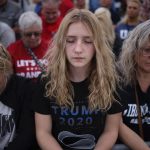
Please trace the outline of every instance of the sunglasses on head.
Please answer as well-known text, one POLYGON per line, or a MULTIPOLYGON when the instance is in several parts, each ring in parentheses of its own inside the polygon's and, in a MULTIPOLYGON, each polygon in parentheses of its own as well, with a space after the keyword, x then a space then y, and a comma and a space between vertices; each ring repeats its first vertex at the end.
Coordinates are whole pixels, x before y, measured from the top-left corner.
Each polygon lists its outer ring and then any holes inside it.
POLYGON ((33 36, 33 34, 36 38, 37 37, 41 35, 41 32, 28 32, 24 33, 24 36, 29 37, 33 36))

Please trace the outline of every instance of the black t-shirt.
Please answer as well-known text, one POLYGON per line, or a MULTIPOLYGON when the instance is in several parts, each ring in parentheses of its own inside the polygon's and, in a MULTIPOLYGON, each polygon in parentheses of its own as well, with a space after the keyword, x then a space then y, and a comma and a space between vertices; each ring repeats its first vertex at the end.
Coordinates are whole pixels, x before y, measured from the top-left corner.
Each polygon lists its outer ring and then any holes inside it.
POLYGON ((74 101, 74 108, 72 109, 65 107, 61 107, 56 104, 54 99, 49 99, 43 96, 44 92, 44 84, 42 83, 37 85, 36 94, 34 100, 34 110, 39 113, 48 115, 49 113, 52 117, 52 123, 53 121, 52 129, 53 135, 58 142, 64 150, 81 150, 85 149, 88 150, 92 150, 95 146, 97 142, 98 139, 102 133, 104 128, 105 120, 107 113, 112 114, 117 113, 122 111, 122 108, 119 103, 115 103, 108 112, 103 112, 99 110, 90 111, 88 107, 88 102, 87 98, 89 94, 88 85, 89 83, 87 78, 86 80, 77 83, 73 82, 72 83, 74 90, 75 94, 74 101))
POLYGON ((30 106, 31 102, 30 95, 31 97, 30 85, 31 85, 29 80, 19 76, 13 75, 8 82, 7 86, 3 92, 0 96, 0 121, 1 125, 0 136, 0 150, 32 150, 36 147, 33 146, 37 146, 35 142, 36 142, 35 137, 34 118, 34 114, 32 110, 31 112, 30 106))
MULTIPOLYGON (((124 94, 120 95, 123 100, 127 102, 127 106, 123 113, 123 120, 125 124, 137 133, 139 134, 138 117, 137 107, 136 103, 135 90, 134 86, 127 86, 125 87, 124 88, 124 94)), ((150 141, 150 133, 149 135, 150 127, 150 86, 146 93, 142 92, 141 88, 140 87, 138 83, 136 90, 137 88, 137 92, 140 106, 142 115, 142 123, 144 135, 144 140, 146 141, 150 141)))

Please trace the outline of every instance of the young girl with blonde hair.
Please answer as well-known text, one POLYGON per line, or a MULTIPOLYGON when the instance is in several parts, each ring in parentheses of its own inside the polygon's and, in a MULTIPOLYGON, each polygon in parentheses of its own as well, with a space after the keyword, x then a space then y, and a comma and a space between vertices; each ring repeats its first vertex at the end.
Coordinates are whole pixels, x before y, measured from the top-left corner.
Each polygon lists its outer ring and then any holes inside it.
POLYGON ((114 57, 112 51, 103 38, 102 30, 99 26, 99 22, 94 14, 87 10, 74 9, 65 16, 51 45, 46 56, 48 63, 47 73, 43 74, 37 85, 34 101, 35 118, 37 139, 41 149, 46 150, 54 149, 61 150, 61 149, 70 150, 84 149, 89 150, 95 149, 96 150, 104 150, 111 149, 117 138, 122 108, 115 93, 117 93, 116 88, 118 81, 117 74, 115 68, 114 57))

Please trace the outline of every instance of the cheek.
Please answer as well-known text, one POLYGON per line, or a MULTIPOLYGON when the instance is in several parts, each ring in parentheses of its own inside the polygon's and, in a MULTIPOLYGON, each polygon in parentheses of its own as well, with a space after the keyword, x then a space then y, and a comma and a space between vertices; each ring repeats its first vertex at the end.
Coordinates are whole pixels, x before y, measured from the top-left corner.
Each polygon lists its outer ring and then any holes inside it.
POLYGON ((92 45, 91 48, 90 46, 87 54, 92 57, 94 56, 96 52, 94 47, 92 45))
POLYGON ((66 43, 65 47, 67 51, 68 50, 69 51, 74 49, 76 45, 75 43, 66 43))
POLYGON ((141 54, 139 53, 137 53, 133 58, 137 64, 139 64, 141 60, 141 54))
POLYGON ((53 18, 57 18, 58 17, 58 13, 57 13, 53 15, 53 18))
POLYGON ((135 61, 136 61, 137 66, 141 68, 142 67, 143 68, 145 63, 145 59, 146 58, 142 57, 138 56, 140 57, 136 57, 135 61))
POLYGON ((74 51, 75 45, 73 44, 67 44, 65 47, 65 52, 67 56, 70 56, 74 51))
POLYGON ((68 59, 69 59, 70 53, 70 51, 67 47, 65 51, 66 57, 68 59))
POLYGON ((24 43, 28 43, 28 39, 23 37, 22 39, 24 43))
POLYGON ((41 41, 41 37, 36 37, 36 41, 38 42, 41 41))

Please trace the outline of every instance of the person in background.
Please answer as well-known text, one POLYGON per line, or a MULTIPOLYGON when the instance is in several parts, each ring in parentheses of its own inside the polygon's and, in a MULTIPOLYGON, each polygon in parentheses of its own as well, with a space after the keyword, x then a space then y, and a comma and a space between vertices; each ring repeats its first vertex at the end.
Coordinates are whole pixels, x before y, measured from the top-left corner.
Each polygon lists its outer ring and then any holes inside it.
POLYGON ((60 5, 60 0, 43 0, 42 3, 41 16, 43 29, 42 36, 43 40, 47 42, 48 43, 50 42, 57 31, 58 28, 61 22, 63 17, 62 17, 59 9, 60 5))
POLYGON ((30 99, 29 95, 31 95, 30 85, 30 81, 22 77, 16 76, 13 72, 13 67, 11 62, 11 58, 8 52, 3 45, 0 44, 0 115, 1 121, 0 119, 1 124, 0 137, 0 150, 36 150, 37 147, 35 135, 34 116, 34 113, 31 111, 30 106, 31 99, 30 99))
POLYGON ((0 43, 1 43, 6 47, 12 43, 16 41, 16 39, 15 34, 13 30, 10 26, 5 23, 0 21, 0 43))
POLYGON ((73 0, 74 4, 74 7, 80 9, 86 9, 86 0, 73 0))
POLYGON ((64 17, 70 10, 74 8, 74 5, 73 0, 60 0, 60 4, 59 9, 62 17, 64 17))
POLYGON ((100 22, 100 26, 102 26, 104 32, 104 36, 106 39, 106 41, 114 53, 116 57, 116 61, 118 57, 118 55, 119 51, 120 53, 120 48, 121 46, 119 40, 120 40, 118 36, 117 38, 117 34, 116 36, 115 33, 113 23, 111 17, 110 11, 106 8, 105 7, 102 7, 98 8, 95 12, 96 17, 97 17, 100 22))
POLYGON ((100 0, 89 0, 89 10, 94 13, 96 9, 98 9, 100 6, 100 0))
POLYGON ((41 149, 45 150, 56 149, 60 150, 65 149, 73 150, 82 149, 90 150, 95 149, 95 150, 104 149, 104 150, 111 149, 117 139, 119 126, 121 118, 122 107, 117 96, 115 96, 117 91, 116 87, 118 82, 118 76, 115 67, 115 62, 112 51, 110 48, 105 42, 102 30, 99 25, 99 21, 93 13, 85 9, 72 9, 64 18, 47 52, 46 58, 48 62, 48 67, 46 71, 39 79, 35 89, 36 93, 33 96, 33 108, 35 112, 36 132, 37 139, 41 149))
POLYGON ((127 6, 127 0, 121 0, 121 11, 120 9, 121 14, 121 18, 125 15, 127 6))
POLYGON ((34 0, 19 0, 18 2, 20 6, 23 11, 23 12, 30 11, 34 11, 35 7, 35 5, 34 0))
POLYGON ((100 0, 100 7, 104 7, 108 9, 109 10, 111 14, 111 18, 114 26, 120 21, 120 16, 119 12, 117 13, 113 8, 113 0, 100 0))
POLYGON ((33 2, 35 5, 34 12, 36 12, 39 16, 41 12, 41 7, 42 3, 41 0, 33 0, 33 2))
MULTIPOLYGON (((127 108, 124 110, 123 117, 123 121, 125 125, 126 125, 140 136, 142 137, 145 142, 150 142, 150 135, 148 131, 150 130, 150 20, 148 20, 138 25, 129 33, 128 37, 123 43, 122 50, 120 54, 118 62, 119 70, 121 74, 123 86, 123 90, 126 92, 122 95, 119 95, 122 97, 120 98, 125 100, 127 104, 127 108)), ((138 145, 136 140, 131 141, 133 142, 134 141, 133 147, 135 147, 139 150, 138 145)), ((127 141, 130 140, 124 136, 124 140, 127 141)), ((126 132, 122 132, 122 134, 126 135, 126 132)))
POLYGON ((12 58, 14 70, 14 72, 18 75, 28 78, 32 79, 36 79, 40 73, 44 71, 44 67, 46 66, 46 60, 42 58, 45 54, 47 50, 48 45, 47 42, 44 41, 41 36, 42 32, 42 21, 40 17, 35 13, 31 11, 27 11, 20 16, 19 21, 19 26, 21 34, 21 39, 16 41, 16 42, 9 45, 8 48, 7 48, 12 58))
POLYGON ((18 26, 18 20, 20 16, 23 12, 20 6, 16 2, 9 0, 0 0, 0 21, 7 23, 14 31, 16 36, 16 39, 19 39, 20 38, 20 34, 18 26))
POLYGON ((122 43, 127 37, 129 32, 134 29, 137 25, 141 23, 140 18, 139 11, 140 13, 141 4, 140 0, 127 0, 127 7, 125 16, 124 16, 120 22, 116 25, 115 30, 116 35, 120 38, 121 45, 120 43, 121 46, 122 44, 122 43))
MULTIPOLYGON (((56 1, 60 3, 59 8, 61 16, 64 17, 67 13, 68 11, 74 8, 74 4, 72 0, 58 0, 56 1)), ((32 1, 36 4, 35 8, 35 12, 40 15, 41 15, 42 1, 40 0, 34 0, 32 1)))
POLYGON ((150 19, 150 0, 144 0, 141 7, 140 14, 141 20, 142 22, 147 20, 150 19))

